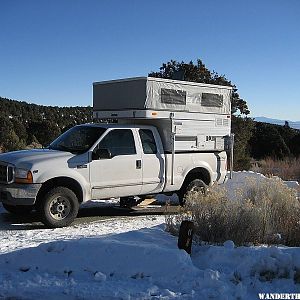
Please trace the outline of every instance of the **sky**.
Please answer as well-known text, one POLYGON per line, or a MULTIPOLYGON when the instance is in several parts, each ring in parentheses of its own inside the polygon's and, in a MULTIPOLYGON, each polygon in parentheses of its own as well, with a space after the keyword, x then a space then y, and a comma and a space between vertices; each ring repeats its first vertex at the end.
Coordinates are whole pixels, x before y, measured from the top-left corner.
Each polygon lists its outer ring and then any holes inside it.
POLYGON ((201 59, 209 69, 224 75, 236 85, 241 98, 247 101, 252 116, 262 116, 294 121, 300 121, 300 0, 254 0, 250 1, 230 0, 188 0, 182 1, 170 0, 23 0, 0 0, 0 96, 7 98, 45 105, 60 106, 83 106, 92 105, 92 82, 129 77, 145 76, 152 71, 158 71, 162 63, 172 60, 189 62, 201 59))

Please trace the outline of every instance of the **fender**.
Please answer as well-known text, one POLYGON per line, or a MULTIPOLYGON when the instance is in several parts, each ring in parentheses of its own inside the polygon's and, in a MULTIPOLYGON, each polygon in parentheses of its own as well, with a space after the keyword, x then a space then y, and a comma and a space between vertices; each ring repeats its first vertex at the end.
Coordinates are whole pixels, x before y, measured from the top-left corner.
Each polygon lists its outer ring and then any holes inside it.
MULTIPOLYGON (((76 181, 81 187, 83 195, 83 202, 85 202, 91 199, 91 189, 90 184, 83 175, 78 172, 77 172, 72 169, 57 168, 49 170, 46 170, 40 174, 39 175, 35 180, 36 183, 42 183, 42 184, 50 180, 61 177, 69 178, 76 181)), ((87 167, 87 175, 88 173, 89 167, 88 169, 87 167)))
POLYGON ((208 178, 203 180, 207 185, 211 185, 213 181, 212 179, 214 175, 214 173, 212 169, 208 163, 204 161, 201 161, 196 164, 196 163, 191 167, 188 169, 186 169, 183 175, 183 180, 181 186, 189 174, 193 173, 194 172, 196 173, 200 171, 201 169, 207 172, 208 174, 208 178))
POLYGON ((175 159, 175 180, 174 185, 170 184, 171 165, 170 162, 171 158, 169 153, 166 156, 167 162, 166 171, 168 175, 167 182, 163 192, 179 191, 187 178, 191 172, 200 173, 204 174, 204 180, 207 185, 211 185, 215 181, 217 177, 217 172, 214 172, 213 169, 217 164, 217 159, 214 153, 177 153, 175 159))

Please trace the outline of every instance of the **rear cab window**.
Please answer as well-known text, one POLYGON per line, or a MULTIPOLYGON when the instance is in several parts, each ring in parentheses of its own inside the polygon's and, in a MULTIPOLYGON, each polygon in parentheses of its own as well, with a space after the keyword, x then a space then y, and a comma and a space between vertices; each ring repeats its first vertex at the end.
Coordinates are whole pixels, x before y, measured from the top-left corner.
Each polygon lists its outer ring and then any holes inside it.
POLYGON ((140 137, 144 154, 157 154, 157 147, 156 143, 152 130, 148 129, 140 129, 139 132, 140 137))

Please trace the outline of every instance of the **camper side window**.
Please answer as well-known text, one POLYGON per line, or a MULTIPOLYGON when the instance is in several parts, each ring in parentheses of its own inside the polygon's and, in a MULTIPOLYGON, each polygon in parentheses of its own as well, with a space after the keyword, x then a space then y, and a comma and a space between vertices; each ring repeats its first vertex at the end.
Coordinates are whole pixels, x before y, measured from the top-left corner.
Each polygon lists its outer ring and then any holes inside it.
POLYGON ((201 105, 207 107, 222 107, 223 105, 223 95, 218 94, 206 93, 202 93, 201 105))
POLYGON ((155 154, 157 153, 157 149, 155 139, 151 130, 147 129, 140 129, 139 132, 142 143, 143 150, 144 154, 155 154))
POLYGON ((186 91, 170 89, 161 88, 161 103, 175 105, 186 105, 186 91))
POLYGON ((132 155, 136 154, 136 151, 134 139, 132 132, 130 129, 116 129, 111 131, 103 138, 103 140, 99 143, 98 148, 101 149, 108 149, 112 155, 114 158, 114 156, 123 155, 132 155))

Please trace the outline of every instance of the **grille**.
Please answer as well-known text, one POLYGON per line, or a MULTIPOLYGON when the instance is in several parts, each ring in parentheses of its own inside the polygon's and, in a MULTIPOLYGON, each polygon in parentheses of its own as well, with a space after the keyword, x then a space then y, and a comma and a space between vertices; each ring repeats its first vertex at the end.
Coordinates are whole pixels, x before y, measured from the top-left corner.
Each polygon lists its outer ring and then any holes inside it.
POLYGON ((0 163, 0 182, 3 183, 9 183, 13 181, 13 167, 11 166, 0 163))

